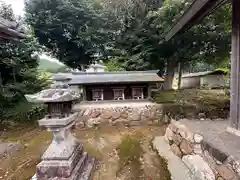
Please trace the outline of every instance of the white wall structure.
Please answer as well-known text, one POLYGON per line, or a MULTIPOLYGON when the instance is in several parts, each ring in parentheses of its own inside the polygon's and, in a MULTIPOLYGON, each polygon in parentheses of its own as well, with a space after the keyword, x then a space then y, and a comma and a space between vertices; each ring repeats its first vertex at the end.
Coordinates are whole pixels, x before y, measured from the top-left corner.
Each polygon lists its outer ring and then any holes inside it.
POLYGON ((106 66, 99 64, 92 64, 92 66, 91 64, 87 70, 86 68, 86 72, 104 72, 104 70, 106 66))
POLYGON ((224 87, 229 85, 228 78, 227 78, 225 73, 220 71, 221 70, 217 70, 215 71, 211 71, 195 73, 185 74, 182 77, 181 83, 181 87, 182 89, 189 88, 197 88, 204 87, 213 88, 217 88, 224 87))
POLYGON ((224 75, 209 75, 201 77, 200 81, 200 85, 202 86, 206 86, 212 88, 219 87, 223 87, 227 85, 226 78, 225 79, 224 75))

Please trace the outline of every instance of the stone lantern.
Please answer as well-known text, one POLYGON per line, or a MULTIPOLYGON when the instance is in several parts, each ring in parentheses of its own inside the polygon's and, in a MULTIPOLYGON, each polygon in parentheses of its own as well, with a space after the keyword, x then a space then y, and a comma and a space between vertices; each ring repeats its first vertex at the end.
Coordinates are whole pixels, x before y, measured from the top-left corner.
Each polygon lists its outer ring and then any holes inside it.
POLYGON ((69 86, 64 84, 55 84, 49 89, 44 90, 36 94, 32 95, 25 95, 26 99, 30 102, 39 103, 45 103, 47 106, 47 115, 42 119, 38 121, 40 126, 43 126, 47 128, 47 130, 53 132, 54 137, 50 145, 43 155, 42 160, 37 166, 36 175, 31 179, 42 180, 86 180, 90 179, 93 170, 96 163, 96 159, 87 155, 89 154, 83 151, 83 146, 76 139, 72 134, 71 130, 73 125, 74 125, 77 114, 72 112, 72 105, 74 101, 80 99, 80 93, 73 89, 69 88, 69 86))

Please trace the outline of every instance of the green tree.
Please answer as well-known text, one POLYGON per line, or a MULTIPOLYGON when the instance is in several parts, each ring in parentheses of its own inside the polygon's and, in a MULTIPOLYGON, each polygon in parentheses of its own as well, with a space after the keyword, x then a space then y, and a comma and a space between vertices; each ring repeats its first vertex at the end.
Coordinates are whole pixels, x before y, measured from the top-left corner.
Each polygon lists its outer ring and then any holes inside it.
POLYGON ((124 71, 124 69, 119 61, 119 59, 117 58, 109 60, 108 60, 106 64, 105 63, 106 67, 105 70, 106 72, 119 71, 124 71))
MULTIPOLYGON (((13 111, 16 116, 14 109, 21 106, 26 112, 26 117, 28 113, 27 107, 31 108, 31 105, 25 107, 22 103, 27 103, 25 99, 24 94, 29 93, 34 93, 40 90, 45 85, 43 80, 38 77, 38 73, 37 69, 38 63, 38 56, 35 54, 41 49, 36 39, 30 32, 27 37, 19 42, 18 43, 7 40, 0 40, 0 56, 1 54, 0 63, 0 122, 6 120, 12 120, 13 116, 13 111)), ((16 19, 10 6, 2 3, 0 7, 1 11, 0 16, 10 20, 16 19)), ((15 117, 20 116, 23 111, 22 112, 15 117)))
POLYGON ((132 12, 133 14, 138 13, 141 14, 133 17, 128 16, 128 20, 124 23, 126 28, 121 31, 116 47, 123 50, 127 56, 124 63, 127 70, 135 70, 160 69, 162 73, 166 75, 165 85, 165 89, 170 89, 172 86, 172 82, 174 71, 180 62, 182 69, 183 69, 198 61, 204 61, 210 64, 216 64, 229 55, 230 47, 230 28, 229 21, 231 14, 231 6, 226 6, 222 8, 214 14, 206 18, 203 23, 190 29, 190 30, 183 34, 175 37, 168 41, 165 40, 164 36, 181 14, 189 5, 191 1, 189 0, 180 1, 170 0, 166 0, 161 8, 147 8, 146 2, 144 7, 136 5, 137 10, 132 12))
POLYGON ((88 65, 95 59, 95 55, 101 53, 103 48, 102 42, 105 37, 105 33, 104 33, 102 28, 103 20, 98 16, 97 11, 93 11, 92 7, 90 2, 82 0, 27 0, 25 4, 26 8, 26 19, 29 24, 33 27, 35 33, 39 40, 40 44, 44 45, 55 57, 68 66, 75 69, 81 69, 82 65, 88 65))

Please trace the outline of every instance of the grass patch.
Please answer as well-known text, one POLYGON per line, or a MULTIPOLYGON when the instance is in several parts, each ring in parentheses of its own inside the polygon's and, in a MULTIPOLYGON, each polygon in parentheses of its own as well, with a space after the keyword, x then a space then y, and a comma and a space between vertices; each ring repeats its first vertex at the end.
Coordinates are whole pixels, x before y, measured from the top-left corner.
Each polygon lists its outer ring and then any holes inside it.
POLYGON ((139 160, 143 153, 143 150, 140 143, 141 141, 139 137, 137 136, 133 136, 127 135, 122 138, 121 142, 117 148, 119 157, 119 171, 123 170, 124 168, 124 167, 128 166, 130 168, 131 176, 132 174, 132 179, 135 179, 138 180, 142 173, 141 167, 141 164, 139 160))
POLYGON ((229 108, 230 102, 229 97, 225 95, 224 90, 215 90, 193 89, 184 89, 182 90, 175 90, 159 92, 155 93, 154 97, 154 101, 160 104, 163 104, 163 113, 168 115, 175 119, 184 118, 194 118, 200 113, 205 113, 208 118, 227 118, 229 113, 229 108))
POLYGON ((103 159, 103 155, 101 151, 96 148, 95 148, 88 144, 84 144, 84 151, 86 151, 90 156, 95 157, 99 160, 102 160, 103 159))

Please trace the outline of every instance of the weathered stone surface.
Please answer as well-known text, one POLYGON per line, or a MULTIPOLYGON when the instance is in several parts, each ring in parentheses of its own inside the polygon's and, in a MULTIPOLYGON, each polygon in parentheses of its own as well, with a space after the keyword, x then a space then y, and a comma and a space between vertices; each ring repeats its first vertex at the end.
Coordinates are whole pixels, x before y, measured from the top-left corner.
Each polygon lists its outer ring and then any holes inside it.
POLYGON ((173 153, 179 157, 182 157, 182 153, 179 148, 176 144, 172 144, 170 148, 173 153))
POLYGON ((203 151, 200 144, 194 144, 193 151, 195 154, 203 154, 203 151))
POLYGON ((141 119, 141 115, 138 113, 133 113, 129 115, 129 120, 134 121, 140 121, 141 119))
POLYGON ((194 134, 192 132, 188 131, 187 137, 185 139, 191 143, 194 143, 194 134))
POLYGON ((237 178, 234 173, 235 172, 231 169, 232 168, 226 165, 221 165, 216 168, 220 176, 224 178, 222 179, 229 180, 237 180, 237 178))
POLYGON ((82 117, 85 111, 84 110, 80 110, 78 113, 78 117, 82 117))
POLYGON ((118 119, 112 122, 112 125, 123 125, 121 124, 125 125, 128 125, 130 122, 128 120, 120 118, 121 119, 118 119))
POLYGON ((174 140, 172 138, 174 134, 173 134, 172 130, 168 127, 166 129, 165 135, 165 139, 169 144, 169 140, 170 141, 174 140))
MULTIPOLYGON (((47 108, 53 113, 38 121, 40 126, 43 126, 53 133, 53 139, 51 143, 41 158, 42 160, 37 166, 36 175, 32 178, 39 180, 62 180, 66 179, 71 180, 75 180, 83 177, 88 179, 85 172, 92 172, 93 167, 88 166, 89 159, 93 159, 93 164, 95 164, 95 158, 88 157, 87 153, 83 153, 83 147, 73 135, 72 130, 74 126, 79 125, 84 122, 81 116, 76 122, 75 119, 80 116, 77 112, 71 113, 67 112, 62 112, 64 108, 58 106, 59 102, 68 102, 74 104, 74 100, 80 99, 80 93, 75 89, 71 88, 67 85, 62 84, 58 84, 51 86, 51 89, 44 90, 34 95, 26 95, 26 98, 30 101, 40 102, 49 103, 47 102, 55 103, 55 108, 47 108), (63 113, 66 116, 59 116, 63 113)), ((97 122, 97 118, 91 118, 87 121, 88 125, 92 125, 97 122)), ((81 114, 88 116, 92 113, 92 109, 85 110, 87 111, 82 110, 81 114)), ((70 111, 72 109, 67 109, 70 111)))
POLYGON ((99 117, 95 118, 91 118, 87 120, 87 127, 91 128, 92 127, 96 125, 99 125, 101 122, 101 118, 99 117))
POLYGON ((230 164, 234 171, 235 173, 236 171, 236 175, 240 177, 240 162, 236 160, 231 156, 229 156, 226 161, 225 163, 228 164, 230 164))
POLYGON ((85 127, 85 123, 82 121, 80 121, 75 124, 75 128, 79 130, 85 127))
POLYGON ((204 159, 213 171, 216 176, 218 173, 216 169, 217 165, 216 161, 215 160, 209 153, 206 149, 203 153, 203 157, 204 159))
POLYGON ((128 125, 133 126, 138 126, 142 123, 139 121, 132 121, 128 123, 130 124, 128 125))
POLYGON ((92 110, 90 109, 86 109, 83 115, 86 116, 90 116, 92 112, 92 110))
POLYGON ((183 139, 180 135, 176 134, 175 133, 172 137, 173 142, 178 146, 179 146, 183 139))
POLYGON ((206 117, 205 113, 199 113, 198 116, 199 119, 206 119, 206 117))
POLYGON ((180 145, 180 149, 184 155, 188 155, 192 153, 193 151, 193 145, 189 143, 186 139, 183 139, 180 145))
POLYGON ((73 101, 79 99, 81 96, 80 92, 75 89, 69 87, 69 85, 65 84, 53 84, 49 89, 45 89, 38 93, 30 95, 25 94, 26 99, 30 102, 37 103, 45 103, 49 102, 53 103, 56 102, 60 102, 73 101))
POLYGON ((112 113, 110 112, 102 112, 104 113, 100 115, 101 118, 106 119, 110 119, 112 117, 112 113))
POLYGON ((99 116, 100 114, 100 112, 98 111, 93 111, 91 115, 92 118, 95 118, 99 116))
MULTIPOLYGON (((85 124, 87 124, 88 118, 93 119, 99 117, 101 118, 101 123, 105 123, 107 122, 112 125, 120 124, 118 123, 120 122, 114 123, 112 122, 115 121, 119 119, 125 119, 129 121, 141 121, 142 124, 153 124, 154 119, 155 121, 156 119, 157 123, 162 120, 159 119, 161 118, 157 118, 157 114, 163 111, 158 109, 157 110, 157 106, 151 105, 149 106, 145 106, 140 108, 128 106, 124 107, 104 108, 100 108, 92 109, 92 108, 81 110, 83 109, 79 109, 78 112, 81 111, 82 117, 86 117, 86 120, 84 120, 85 124)), ((140 123, 131 123, 135 125, 140 123)), ((90 122, 90 128, 91 126, 92 122, 91 124, 90 122)), ((80 119, 80 117, 77 118, 80 119)))
POLYGON ((119 112, 116 112, 112 113, 112 119, 113 121, 119 118, 120 118, 120 113, 119 112))
POLYGON ((179 126, 181 126, 181 123, 177 121, 173 120, 171 122, 171 126, 170 126, 172 131, 175 133, 177 133, 179 126))
POLYGON ((200 134, 195 134, 194 137, 194 141, 197 143, 201 143, 203 139, 203 136, 199 135, 200 134))
POLYGON ((128 114, 126 112, 122 112, 120 115, 121 118, 126 119, 128 118, 128 114))
POLYGON ((146 111, 143 111, 142 115, 147 118, 151 117, 150 116, 150 113, 152 113, 148 110, 144 110, 146 111))
POLYGON ((209 166, 203 159, 201 156, 197 155, 185 155, 187 156, 183 156, 182 160, 190 170, 195 176, 194 180, 195 179, 200 180, 215 180, 215 176, 212 170, 209 166))

